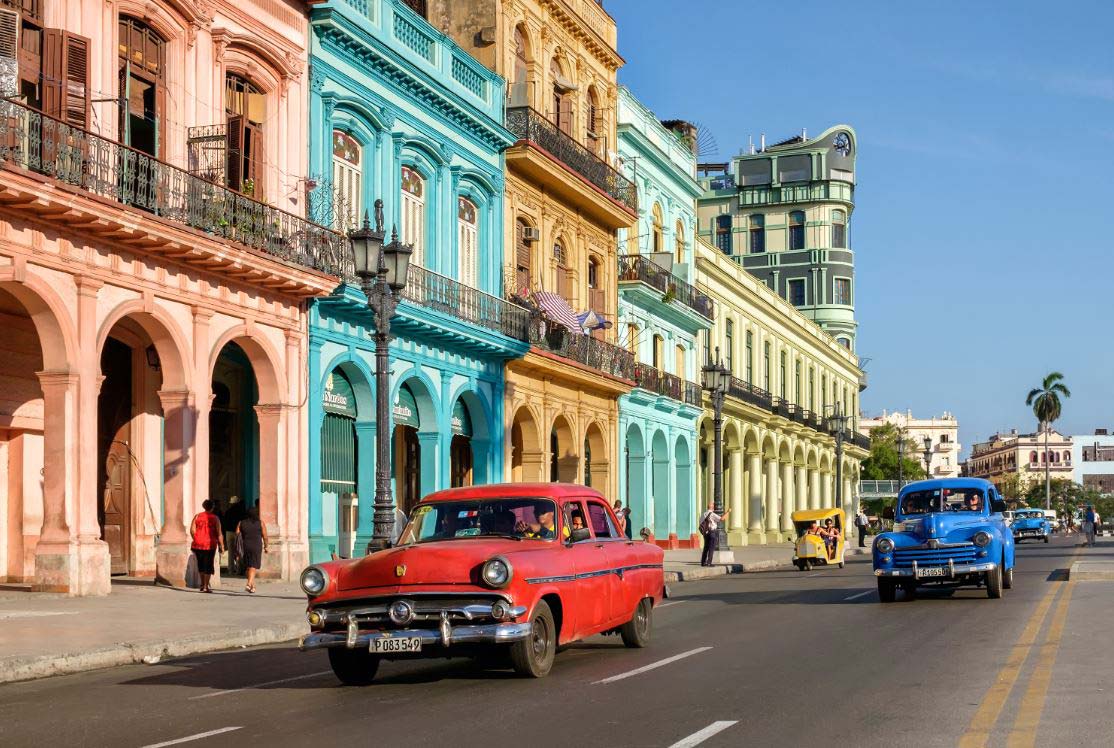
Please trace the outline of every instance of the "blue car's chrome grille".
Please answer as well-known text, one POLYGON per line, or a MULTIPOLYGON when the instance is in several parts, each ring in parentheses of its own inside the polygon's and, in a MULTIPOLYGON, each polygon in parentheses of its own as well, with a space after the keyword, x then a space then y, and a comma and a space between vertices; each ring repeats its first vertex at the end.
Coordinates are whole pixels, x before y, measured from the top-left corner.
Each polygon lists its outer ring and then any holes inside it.
POLYGON ((911 568, 915 560, 918 566, 946 566, 950 558, 956 565, 972 563, 976 561, 976 549, 972 546, 965 546, 956 548, 895 550, 893 554, 893 566, 901 568, 911 568))

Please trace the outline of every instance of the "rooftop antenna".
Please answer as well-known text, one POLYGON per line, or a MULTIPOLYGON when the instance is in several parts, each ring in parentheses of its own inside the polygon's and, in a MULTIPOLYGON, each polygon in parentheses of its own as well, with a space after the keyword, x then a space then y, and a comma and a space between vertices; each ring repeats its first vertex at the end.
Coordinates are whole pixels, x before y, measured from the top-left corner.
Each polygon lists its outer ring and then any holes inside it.
POLYGON ((761 133, 760 138, 760 152, 766 152, 766 138, 765 133, 761 133))
POLYGON ((749 155, 755 155, 756 152, 753 137, 752 135, 748 135, 748 151, 749 155))
POLYGON ((807 141, 808 138, 807 133, 807 128, 802 128, 801 135, 802 141, 807 141))

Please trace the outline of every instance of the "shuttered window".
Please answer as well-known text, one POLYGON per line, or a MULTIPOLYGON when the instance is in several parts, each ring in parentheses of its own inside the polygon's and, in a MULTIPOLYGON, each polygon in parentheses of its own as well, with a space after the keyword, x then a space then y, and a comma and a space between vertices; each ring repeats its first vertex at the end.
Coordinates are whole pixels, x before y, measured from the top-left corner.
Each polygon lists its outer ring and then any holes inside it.
POLYGON ((401 173, 402 189, 402 241, 413 246, 413 253, 411 257, 411 263, 424 268, 425 212, 424 181, 418 172, 408 167, 402 167, 401 173))
POLYGON ((479 274, 478 269, 478 241, 477 210, 475 205, 468 199, 461 197, 458 201, 458 247, 460 266, 460 280, 463 284, 474 288, 478 287, 479 274))
POLYGON ((515 243, 516 283, 515 292, 522 296, 527 295, 531 283, 532 255, 532 245, 526 238, 526 232, 529 226, 523 219, 517 218, 515 225, 515 243))
POLYGON ((19 90, 19 35, 20 19, 16 11, 0 8, 0 96, 15 96, 19 90))
POLYGON ((90 85, 89 51, 90 40, 63 30, 47 28, 44 33, 43 86, 44 112, 75 126, 84 128, 88 126, 90 113, 89 89, 90 85))
POLYGON ((349 134, 340 130, 333 130, 333 174, 334 226, 341 231, 347 231, 358 227, 363 214, 362 199, 362 175, 361 171, 362 149, 359 143, 349 134))
POLYGON ((263 124, 266 119, 266 98, 264 92, 250 81, 236 74, 226 76, 226 112, 228 173, 227 178, 228 186, 252 197, 260 198, 263 193, 264 153, 265 153, 263 124))

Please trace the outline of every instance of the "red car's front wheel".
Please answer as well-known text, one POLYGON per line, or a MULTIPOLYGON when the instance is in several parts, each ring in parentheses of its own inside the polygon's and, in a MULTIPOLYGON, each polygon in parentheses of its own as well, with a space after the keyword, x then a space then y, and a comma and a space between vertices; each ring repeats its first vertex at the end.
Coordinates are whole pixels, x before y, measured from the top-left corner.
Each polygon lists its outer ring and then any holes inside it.
POLYGON ((538 678, 546 676, 552 667, 556 652, 556 631, 553 616, 547 603, 540 600, 531 618, 531 629, 528 637, 512 644, 510 650, 513 667, 518 674, 530 677, 538 678))

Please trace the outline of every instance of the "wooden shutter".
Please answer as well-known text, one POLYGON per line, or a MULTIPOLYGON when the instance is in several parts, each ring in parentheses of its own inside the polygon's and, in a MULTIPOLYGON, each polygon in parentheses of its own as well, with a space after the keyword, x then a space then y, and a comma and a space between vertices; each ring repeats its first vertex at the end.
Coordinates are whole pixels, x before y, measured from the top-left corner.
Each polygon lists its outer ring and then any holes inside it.
POLYGON ((251 196, 258 200, 262 200, 263 188, 263 158, 264 154, 263 141, 263 131, 261 127, 245 120, 243 130, 244 130, 243 143, 245 166, 244 179, 251 178, 254 188, 251 196))
POLYGON ((559 105, 560 109, 558 121, 560 129, 567 134, 571 134, 573 125, 573 120, 572 99, 571 95, 561 95, 559 105))
POLYGON ((18 40, 20 23, 18 14, 14 11, 8 9, 0 8, 0 96, 4 97, 17 95, 19 90, 19 49, 18 40))
POLYGON ((44 29, 43 90, 43 107, 47 114, 77 127, 87 128, 90 116, 90 72, 89 61, 90 39, 59 29, 44 29))
POLYGON ((245 120, 243 116, 233 116, 228 118, 226 128, 227 147, 227 168, 225 185, 230 188, 238 190, 244 177, 242 167, 244 162, 243 145, 243 135, 245 120))
POLYGON ((118 108, 118 138, 121 143, 130 144, 130 113, 129 109, 130 85, 130 62, 124 62, 120 67, 118 73, 118 85, 117 94, 121 104, 118 108))

